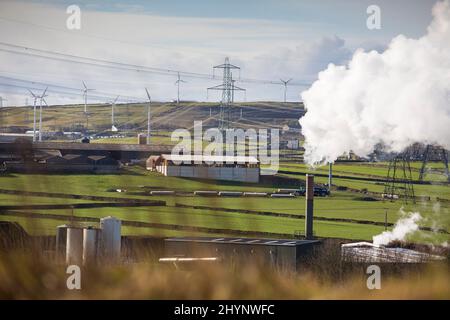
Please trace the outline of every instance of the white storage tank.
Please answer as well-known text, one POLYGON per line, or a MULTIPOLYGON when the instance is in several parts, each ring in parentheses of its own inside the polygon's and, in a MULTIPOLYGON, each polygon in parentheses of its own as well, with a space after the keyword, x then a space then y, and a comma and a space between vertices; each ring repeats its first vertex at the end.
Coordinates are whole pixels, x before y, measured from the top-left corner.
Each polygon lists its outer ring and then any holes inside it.
POLYGON ((110 217, 100 218, 101 238, 101 249, 102 257, 107 260, 111 261, 116 262, 120 260, 121 246, 121 220, 114 217, 108 216, 110 217))
POLYGON ((81 266, 82 261, 83 249, 83 229, 78 227, 68 227, 67 230, 66 254, 66 263, 69 265, 76 265, 81 266))
POLYGON ((96 228, 89 226, 83 230, 83 265, 92 265, 96 263, 99 248, 99 244, 100 230, 96 228))

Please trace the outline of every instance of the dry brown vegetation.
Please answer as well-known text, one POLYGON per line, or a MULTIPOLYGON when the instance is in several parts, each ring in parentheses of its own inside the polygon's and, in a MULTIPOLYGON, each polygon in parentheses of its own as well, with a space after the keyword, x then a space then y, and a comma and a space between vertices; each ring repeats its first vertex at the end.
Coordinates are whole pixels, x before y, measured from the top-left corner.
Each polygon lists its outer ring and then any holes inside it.
POLYGON ((382 265, 382 290, 368 290, 366 286, 365 266, 357 265, 341 264, 337 250, 327 246, 319 254, 308 259, 300 267, 300 271, 296 273, 273 270, 262 264, 245 262, 234 268, 224 264, 194 265, 188 268, 176 268, 171 265, 158 264, 149 252, 143 252, 138 260, 117 266, 104 265, 82 270, 82 290, 68 290, 66 286, 67 275, 64 264, 55 262, 52 255, 36 244, 24 249, 0 252, 0 299, 7 299, 450 299, 450 270, 448 261, 439 264, 407 266, 395 265, 382 265))

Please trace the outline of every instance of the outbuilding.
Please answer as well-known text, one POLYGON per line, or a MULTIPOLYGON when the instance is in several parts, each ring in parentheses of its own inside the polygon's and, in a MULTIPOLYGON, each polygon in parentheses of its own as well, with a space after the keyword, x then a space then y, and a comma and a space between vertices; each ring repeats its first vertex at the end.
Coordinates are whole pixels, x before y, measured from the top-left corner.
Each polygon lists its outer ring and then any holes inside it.
POLYGON ((279 269, 290 270, 296 270, 298 263, 301 262, 302 258, 311 253, 314 245, 320 242, 316 240, 304 240, 290 239, 286 240, 274 239, 266 239, 244 238, 183 237, 181 238, 170 238, 165 240, 165 253, 166 257, 208 258, 216 258, 225 263, 229 263, 234 264, 238 263, 255 262, 263 263, 279 269))
POLYGON ((164 154, 158 157, 151 156, 147 161, 147 170, 156 171, 166 176, 172 176, 204 179, 227 180, 254 183, 258 183, 260 174, 260 162, 254 157, 248 156, 214 156, 192 155, 178 155, 164 154))

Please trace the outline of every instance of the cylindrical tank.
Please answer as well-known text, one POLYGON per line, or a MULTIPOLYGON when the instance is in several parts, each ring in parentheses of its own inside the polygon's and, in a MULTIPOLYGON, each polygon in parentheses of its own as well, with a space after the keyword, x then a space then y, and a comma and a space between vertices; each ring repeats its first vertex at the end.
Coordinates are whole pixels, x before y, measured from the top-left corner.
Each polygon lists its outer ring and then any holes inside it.
POLYGON ((101 238, 102 257, 107 260, 117 262, 120 260, 121 246, 121 222, 118 218, 111 217, 100 218, 101 238))
POLYGON ((69 265, 76 265, 81 266, 82 261, 83 245, 83 229, 76 227, 68 227, 67 230, 66 256, 66 263, 69 265))
POLYGON ((99 236, 100 230, 96 228, 90 227, 86 227, 88 228, 83 229, 83 265, 92 265, 96 263, 97 259, 99 243, 99 236))
POLYGON ((64 224, 64 225, 57 226, 56 231, 56 256, 57 260, 65 258, 66 254, 67 232, 68 225, 64 224))

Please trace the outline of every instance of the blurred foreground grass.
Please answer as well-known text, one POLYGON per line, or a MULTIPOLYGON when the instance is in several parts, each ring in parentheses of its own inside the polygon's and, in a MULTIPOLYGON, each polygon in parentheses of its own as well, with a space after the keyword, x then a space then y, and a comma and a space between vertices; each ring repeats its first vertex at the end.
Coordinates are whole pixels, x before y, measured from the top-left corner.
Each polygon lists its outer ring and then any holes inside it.
POLYGON ((384 274, 385 266, 381 267, 382 273, 381 290, 368 290, 366 286, 367 276, 362 266, 354 267, 343 273, 339 264, 322 265, 314 268, 305 268, 302 272, 294 273, 279 272, 257 264, 242 265, 239 269, 228 268, 223 265, 202 265, 186 270, 180 270, 170 266, 151 263, 140 263, 117 266, 106 265, 82 271, 81 290, 67 290, 65 266, 52 263, 41 255, 14 252, 0 255, 0 299, 7 299, 450 299, 450 272, 448 261, 443 264, 424 266, 404 272, 388 272, 384 274))

